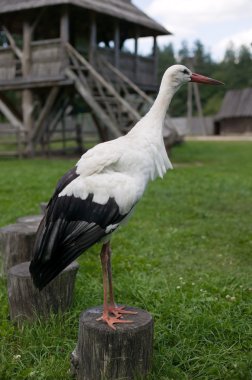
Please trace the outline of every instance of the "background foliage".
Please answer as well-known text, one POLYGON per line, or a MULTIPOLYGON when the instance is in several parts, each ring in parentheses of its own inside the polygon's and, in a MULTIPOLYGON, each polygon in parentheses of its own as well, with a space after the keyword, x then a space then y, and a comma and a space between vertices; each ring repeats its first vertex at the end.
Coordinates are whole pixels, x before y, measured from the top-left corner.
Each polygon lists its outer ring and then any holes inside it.
MULTIPOLYGON (((246 46, 242 46, 236 50, 232 44, 229 45, 221 62, 215 62, 200 40, 196 40, 192 49, 189 49, 187 42, 184 41, 179 51, 175 52, 172 42, 159 50, 159 79, 161 79, 162 75, 166 68, 173 64, 180 63, 190 66, 192 63, 194 71, 223 81, 226 84, 217 91, 215 87, 207 86, 200 86, 200 93, 204 114, 209 115, 216 114, 219 109, 223 98, 226 91, 232 89, 240 89, 248 87, 252 87, 252 49, 246 46)), ((186 116, 187 98, 187 89, 185 85, 180 90, 179 96, 175 97, 170 107, 170 114, 173 116, 186 116)))

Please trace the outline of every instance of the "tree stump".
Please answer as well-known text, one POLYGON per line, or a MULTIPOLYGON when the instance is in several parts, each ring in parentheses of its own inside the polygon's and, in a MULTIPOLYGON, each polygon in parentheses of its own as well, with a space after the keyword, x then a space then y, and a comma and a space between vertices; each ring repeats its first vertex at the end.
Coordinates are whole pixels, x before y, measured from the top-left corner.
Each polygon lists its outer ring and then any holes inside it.
POLYGON ((28 216, 21 217, 17 219, 17 223, 31 224, 37 226, 37 229, 43 217, 43 215, 30 215, 28 216))
POLYGON ((81 314, 79 326, 79 333, 77 346, 71 355, 71 368, 72 374, 76 376, 78 380, 117 380, 121 379, 126 380, 141 379, 145 379, 151 367, 153 344, 153 327, 154 325, 152 316, 147 312, 138 308, 126 307, 127 310, 137 311, 137 315, 126 315, 124 319, 129 319, 135 322, 131 324, 126 324, 116 325, 116 330, 113 330, 104 323, 100 321, 95 320, 102 315, 102 307, 98 307, 89 309, 81 314))
POLYGON ((31 260, 32 251, 35 239, 36 232, 39 224, 16 223, 0 228, 0 275, 6 275, 9 268, 19 263, 31 260))
POLYGON ((25 262, 12 267, 8 272, 8 296, 11 320, 15 320, 19 326, 21 325, 24 320, 34 321, 38 316, 48 317, 51 313, 63 312, 69 308, 72 302, 75 279, 79 266, 77 262, 72 263, 41 291, 35 288, 33 284, 29 269, 30 262, 25 262))

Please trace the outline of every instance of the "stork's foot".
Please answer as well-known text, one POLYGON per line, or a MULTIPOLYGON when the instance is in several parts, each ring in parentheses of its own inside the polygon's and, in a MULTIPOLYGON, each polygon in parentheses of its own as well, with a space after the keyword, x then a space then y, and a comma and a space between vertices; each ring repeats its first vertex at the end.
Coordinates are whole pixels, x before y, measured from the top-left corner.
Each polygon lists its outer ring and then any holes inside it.
POLYGON ((129 320, 124 320, 119 318, 121 317, 112 317, 104 313, 103 314, 99 319, 98 317, 97 321, 102 321, 107 323, 109 327, 110 327, 114 330, 116 330, 116 327, 113 325, 118 324, 133 323, 133 321, 129 320))
POLYGON ((136 315, 137 313, 138 312, 129 311, 125 310, 125 306, 110 306, 109 308, 109 312, 115 316, 116 318, 120 318, 121 316, 126 314, 131 315, 136 315))

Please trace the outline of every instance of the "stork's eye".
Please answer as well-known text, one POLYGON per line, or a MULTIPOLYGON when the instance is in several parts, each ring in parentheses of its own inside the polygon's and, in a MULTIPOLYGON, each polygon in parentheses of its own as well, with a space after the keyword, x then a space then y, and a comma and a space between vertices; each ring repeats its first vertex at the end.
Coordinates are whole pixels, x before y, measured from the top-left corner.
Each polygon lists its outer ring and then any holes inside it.
POLYGON ((185 70, 184 68, 183 73, 186 74, 190 75, 189 71, 186 69, 185 70))

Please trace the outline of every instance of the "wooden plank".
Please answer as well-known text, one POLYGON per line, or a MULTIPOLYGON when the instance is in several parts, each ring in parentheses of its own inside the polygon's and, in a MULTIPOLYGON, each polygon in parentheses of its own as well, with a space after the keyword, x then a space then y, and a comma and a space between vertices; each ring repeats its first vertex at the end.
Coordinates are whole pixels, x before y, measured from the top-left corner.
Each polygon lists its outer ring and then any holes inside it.
POLYGON ((6 82, 7 81, 0 81, 0 84, 1 92, 5 91, 14 90, 22 90, 28 88, 28 89, 39 88, 57 86, 68 86, 72 84, 73 84, 73 82, 63 76, 54 76, 52 77, 47 77, 39 78, 31 77, 26 79, 24 78, 16 78, 15 80, 6 82))
POLYGON ((118 128, 110 119, 100 106, 95 100, 90 91, 87 90, 80 81, 78 77, 71 69, 67 68, 65 71, 67 76, 74 81, 77 90, 86 102, 96 115, 99 120, 108 128, 115 138, 116 137, 120 137, 122 135, 121 134, 118 128))

